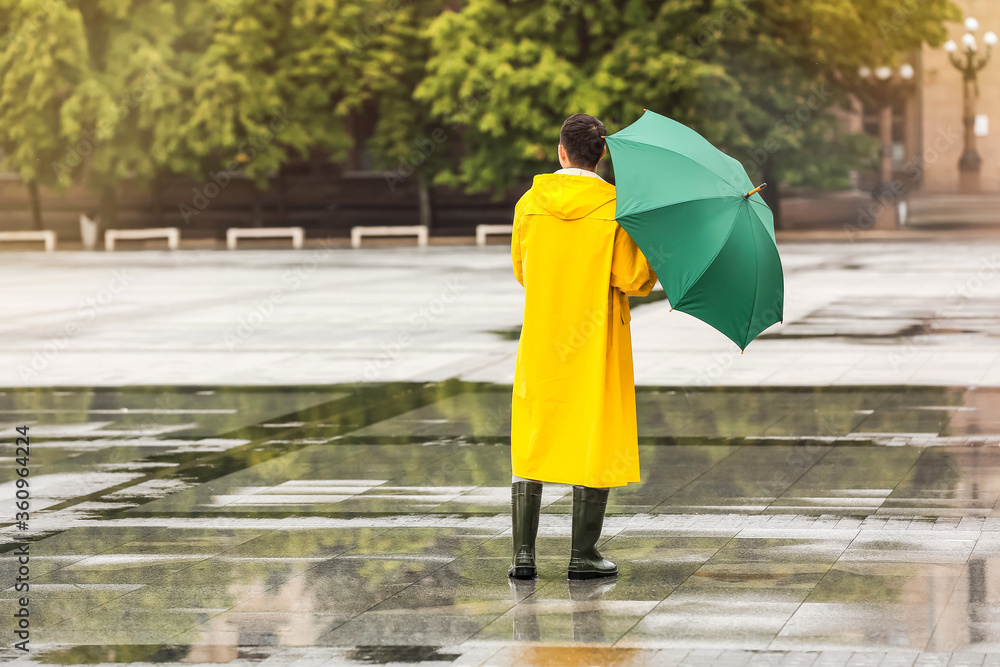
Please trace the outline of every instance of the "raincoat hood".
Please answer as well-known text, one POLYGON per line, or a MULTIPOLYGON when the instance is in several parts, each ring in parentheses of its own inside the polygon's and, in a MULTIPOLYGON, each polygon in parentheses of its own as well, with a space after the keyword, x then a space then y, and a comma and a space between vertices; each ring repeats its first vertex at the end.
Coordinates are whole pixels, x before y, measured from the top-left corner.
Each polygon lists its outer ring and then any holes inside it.
POLYGON ((532 198, 532 205, 526 213, 544 213, 563 220, 576 220, 586 218, 615 220, 615 210, 616 194, 615 186, 598 178, 565 174, 542 174, 534 177, 531 190, 532 198))

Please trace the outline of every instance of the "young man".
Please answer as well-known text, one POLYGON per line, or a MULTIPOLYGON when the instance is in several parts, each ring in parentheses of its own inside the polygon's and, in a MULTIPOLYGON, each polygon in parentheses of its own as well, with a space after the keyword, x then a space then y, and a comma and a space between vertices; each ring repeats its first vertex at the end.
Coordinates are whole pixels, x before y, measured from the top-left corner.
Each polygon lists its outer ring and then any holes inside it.
POLYGON ((515 277, 525 289, 525 311, 518 350, 512 400, 512 495, 513 557, 508 576, 526 580, 536 577, 535 550, 543 482, 573 484, 572 549, 568 579, 585 579, 618 575, 617 567, 597 552, 610 488, 640 481, 628 296, 648 294, 658 279, 641 251, 615 220, 616 190, 594 171, 606 151, 604 125, 595 117, 578 113, 566 119, 561 130, 558 151, 562 170, 536 176, 531 188, 516 204, 511 252, 515 277))

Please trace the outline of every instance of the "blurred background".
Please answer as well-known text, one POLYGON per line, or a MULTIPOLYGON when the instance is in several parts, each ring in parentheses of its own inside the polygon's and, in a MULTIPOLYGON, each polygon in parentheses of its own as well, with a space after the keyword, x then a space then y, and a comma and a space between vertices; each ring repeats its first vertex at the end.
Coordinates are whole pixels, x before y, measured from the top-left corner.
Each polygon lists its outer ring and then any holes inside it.
MULTIPOLYGON (((782 230, 831 229, 855 234, 870 230, 977 229, 995 224, 1000 196, 1000 142, 993 117, 1000 111, 1000 64, 990 59, 1000 25, 1000 5, 989 0, 829 0, 822 2, 781 2, 750 0, 507 0, 2 0, 0 12, 0 231, 54 230, 62 248, 94 247, 102 230, 178 226, 184 244, 218 245, 229 227, 303 227, 307 236, 347 241, 353 225, 428 225, 432 243, 473 235, 477 224, 510 223, 512 205, 536 173, 555 170, 560 121, 574 112, 594 113, 614 133, 649 108, 692 126, 746 165, 756 182, 769 182, 766 194, 782 230)), ((601 168, 612 179, 613 164, 601 168)))

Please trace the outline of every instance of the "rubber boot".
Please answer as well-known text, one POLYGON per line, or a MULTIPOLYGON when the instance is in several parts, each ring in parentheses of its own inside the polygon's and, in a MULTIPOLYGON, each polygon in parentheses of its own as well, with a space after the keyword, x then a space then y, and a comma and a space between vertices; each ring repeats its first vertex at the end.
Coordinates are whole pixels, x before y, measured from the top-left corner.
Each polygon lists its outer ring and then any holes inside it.
POLYGON ((601 534, 610 489, 598 489, 574 485, 573 498, 572 537, 572 549, 568 575, 569 580, 581 580, 618 575, 618 570, 615 564, 603 558, 596 547, 601 534))
POLYGON ((542 484, 538 482, 520 481, 512 484, 512 495, 511 504, 513 535, 513 555, 508 576, 517 579, 533 579, 538 575, 535 560, 535 547, 541 504, 542 484))

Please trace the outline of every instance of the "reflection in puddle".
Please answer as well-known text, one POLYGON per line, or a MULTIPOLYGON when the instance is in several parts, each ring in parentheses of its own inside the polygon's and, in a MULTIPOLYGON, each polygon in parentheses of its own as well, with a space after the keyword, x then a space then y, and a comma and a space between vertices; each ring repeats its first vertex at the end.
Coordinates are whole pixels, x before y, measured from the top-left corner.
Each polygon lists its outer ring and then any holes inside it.
MULTIPOLYGON (((332 664, 406 663, 497 660, 499 664, 656 664, 650 656, 659 648, 727 645, 748 649, 792 650, 909 648, 950 652, 1000 644, 1000 514, 1000 390, 985 388, 896 387, 739 389, 638 388, 642 483, 612 491, 604 549, 616 556, 623 573, 613 582, 565 582, 571 505, 567 487, 547 484, 538 545, 540 579, 512 586, 505 575, 509 551, 509 387, 451 381, 295 389, 8 390, 0 394, 0 418, 31 426, 37 508, 32 518, 32 607, 43 659, 53 664, 262 660, 297 647, 324 647, 332 664)), ((9 455, 0 460, 0 493, 11 493, 15 475, 9 455)), ((4 551, 14 548, 12 526, 6 525, 4 551)), ((11 579, 11 559, 0 565, 11 579)))

